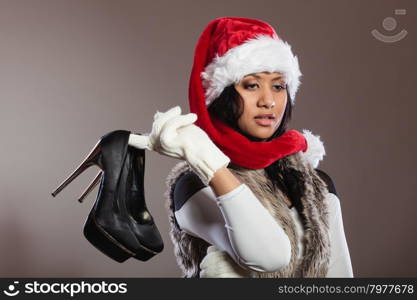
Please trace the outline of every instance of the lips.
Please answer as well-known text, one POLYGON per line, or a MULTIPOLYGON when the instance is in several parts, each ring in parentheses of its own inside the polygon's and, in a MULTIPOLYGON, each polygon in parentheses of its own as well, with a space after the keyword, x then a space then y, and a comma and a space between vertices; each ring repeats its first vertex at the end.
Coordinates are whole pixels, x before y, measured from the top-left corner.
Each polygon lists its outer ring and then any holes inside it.
POLYGON ((255 116, 255 118, 254 118, 256 123, 261 126, 271 126, 275 121, 275 115, 273 114, 262 114, 255 116))
POLYGON ((275 115, 273 114, 262 114, 255 116, 255 119, 275 119, 275 115))

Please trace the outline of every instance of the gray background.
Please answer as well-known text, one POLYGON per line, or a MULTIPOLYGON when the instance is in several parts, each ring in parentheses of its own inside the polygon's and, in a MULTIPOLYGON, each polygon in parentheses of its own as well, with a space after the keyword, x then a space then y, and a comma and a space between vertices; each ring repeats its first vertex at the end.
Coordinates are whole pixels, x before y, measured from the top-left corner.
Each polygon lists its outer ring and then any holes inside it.
POLYGON ((273 25, 281 37, 292 45, 293 52, 298 56, 303 77, 298 94, 291 128, 301 130, 305 128, 320 136, 325 145, 327 154, 319 166, 333 178, 342 203, 343 218, 355 277, 417 276, 416 239, 416 134, 416 34, 417 22, 415 1, 160 1, 11 1, 0 0, 0 122, 1 126, 0 185, 0 277, 40 276, 45 277, 179 277, 180 271, 176 264, 168 232, 169 226, 163 198, 166 174, 179 161, 154 153, 146 152, 146 200, 166 243, 164 251, 146 263, 131 259, 122 264, 112 261, 89 244, 82 234, 84 222, 94 202, 98 188, 81 205, 75 200, 99 169, 93 167, 84 173, 54 199, 49 194, 81 161, 101 135, 116 129, 146 132, 150 130, 154 113, 180 104, 184 113, 188 113, 188 81, 196 42, 202 30, 211 19, 222 16, 237 16, 259 18, 273 25), (406 28, 407 38, 392 44, 380 42, 369 33, 373 28, 390 36, 406 28), (382 19, 394 16, 399 26, 390 33, 382 28, 382 19), (407 9, 406 16, 395 16, 394 9, 407 9))

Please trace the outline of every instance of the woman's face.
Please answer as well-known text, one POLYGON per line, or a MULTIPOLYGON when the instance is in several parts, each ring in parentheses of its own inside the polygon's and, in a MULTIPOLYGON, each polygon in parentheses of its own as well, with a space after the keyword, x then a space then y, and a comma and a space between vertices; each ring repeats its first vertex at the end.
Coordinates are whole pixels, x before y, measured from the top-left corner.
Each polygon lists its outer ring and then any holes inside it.
POLYGON ((239 128, 245 133, 257 138, 264 140, 268 139, 278 129, 285 111, 287 101, 286 80, 281 73, 276 73, 262 72, 260 73, 254 73, 246 76, 238 83, 234 85, 243 100, 243 112, 238 121, 239 128), (268 115, 263 117, 261 115, 268 115))

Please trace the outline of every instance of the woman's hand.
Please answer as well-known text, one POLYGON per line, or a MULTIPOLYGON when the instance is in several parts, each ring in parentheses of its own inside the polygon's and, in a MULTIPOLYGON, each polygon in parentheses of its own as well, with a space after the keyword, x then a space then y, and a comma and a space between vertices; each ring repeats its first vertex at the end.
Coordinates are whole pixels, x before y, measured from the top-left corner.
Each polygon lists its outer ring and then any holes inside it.
POLYGON ((197 115, 193 113, 184 115, 174 116, 165 123, 161 131, 159 139, 160 147, 160 153, 169 156, 186 160, 203 182, 204 184, 208 185, 215 172, 221 168, 225 167, 229 164, 230 160, 211 140, 205 131, 193 124, 197 120, 197 115))
POLYGON ((178 106, 176 106, 163 113, 158 111, 154 114, 154 121, 152 125, 152 129, 151 133, 143 134, 144 135, 136 134, 130 134, 129 139, 129 145, 135 147, 139 149, 146 149, 152 151, 160 152, 159 137, 162 129, 166 122, 176 116, 179 116, 181 113, 181 108, 178 106))
POLYGON ((203 259, 200 264, 200 278, 246 278, 251 277, 251 271, 244 269, 237 264, 225 251, 218 250, 215 246, 209 246, 207 250, 207 254, 203 259))
POLYGON ((211 140, 204 130, 193 124, 197 119, 197 115, 192 113, 181 115, 181 109, 178 105, 164 113, 158 112, 154 115, 154 120, 151 133, 147 135, 139 135, 131 134, 129 140, 129 145, 142 149, 148 149, 170 157, 186 160, 203 182, 204 184, 208 185, 214 174, 217 170, 228 165, 230 160, 211 140))

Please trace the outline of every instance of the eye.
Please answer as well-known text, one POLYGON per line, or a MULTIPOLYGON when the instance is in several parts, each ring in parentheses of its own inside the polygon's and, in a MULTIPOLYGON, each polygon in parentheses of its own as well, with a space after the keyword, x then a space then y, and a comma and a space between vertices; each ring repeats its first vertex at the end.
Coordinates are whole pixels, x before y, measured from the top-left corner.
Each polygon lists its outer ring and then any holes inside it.
POLYGON ((284 90, 286 89, 286 85, 274 85, 273 87, 277 90, 279 91, 284 90))
POLYGON ((244 88, 247 89, 253 89, 259 85, 256 83, 246 83, 245 85, 244 83, 244 88))

